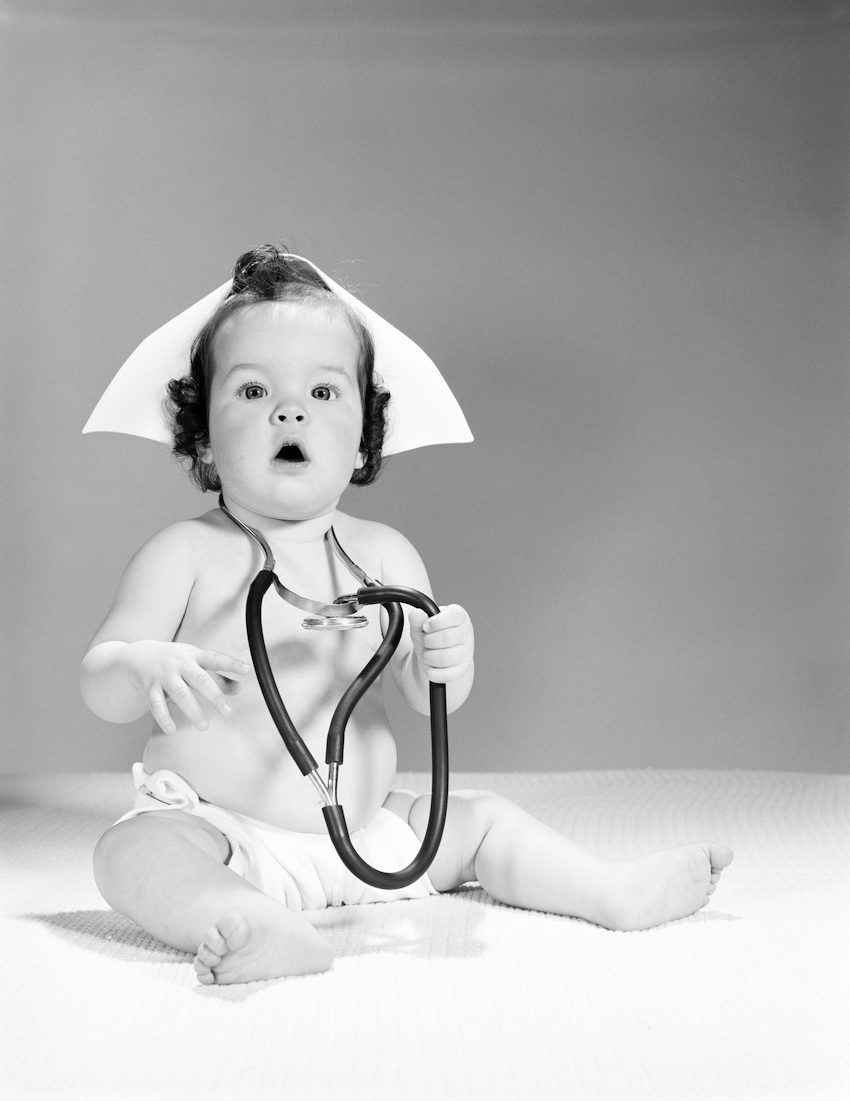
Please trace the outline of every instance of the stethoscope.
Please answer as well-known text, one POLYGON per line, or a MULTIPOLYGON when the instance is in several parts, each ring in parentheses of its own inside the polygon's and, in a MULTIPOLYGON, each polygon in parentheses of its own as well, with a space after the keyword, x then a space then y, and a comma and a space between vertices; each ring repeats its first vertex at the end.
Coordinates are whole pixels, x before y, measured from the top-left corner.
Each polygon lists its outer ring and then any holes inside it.
POLYGON ((303 775, 309 778, 319 792, 329 836, 344 865, 362 881, 374 887, 391 890, 408 886, 425 873, 436 855, 444 828, 448 798, 448 748, 445 685, 429 682, 432 767, 432 791, 428 824, 419 852, 408 866, 398 871, 382 871, 367 864, 354 848, 337 794, 339 768, 343 760, 345 729, 354 708, 388 663, 397 648, 404 623, 401 602, 424 610, 429 617, 440 612, 434 600, 416 589, 402 586, 385 586, 370 577, 342 550, 332 526, 325 536, 335 556, 362 585, 355 593, 340 596, 331 604, 305 598, 287 588, 276 575, 273 553, 263 535, 231 514, 221 495, 218 502, 222 512, 257 544, 264 555, 265 563, 250 585, 246 605, 246 622, 249 647, 264 701, 286 747, 303 775), (272 584, 282 599, 308 614, 301 625, 310 630, 344 630, 367 626, 367 617, 356 614, 366 605, 382 604, 390 618, 380 646, 342 696, 331 719, 326 746, 327 784, 320 776, 317 763, 292 722, 280 695, 267 653, 262 622, 262 601, 272 584))

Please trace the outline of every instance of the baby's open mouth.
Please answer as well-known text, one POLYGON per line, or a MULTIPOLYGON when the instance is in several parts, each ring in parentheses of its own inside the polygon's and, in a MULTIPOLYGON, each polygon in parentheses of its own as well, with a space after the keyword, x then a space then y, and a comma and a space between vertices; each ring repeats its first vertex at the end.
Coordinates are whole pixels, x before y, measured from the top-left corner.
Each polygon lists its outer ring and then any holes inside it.
POLYGON ((284 444, 275 456, 276 460, 293 463, 302 463, 307 461, 306 457, 298 444, 284 444))

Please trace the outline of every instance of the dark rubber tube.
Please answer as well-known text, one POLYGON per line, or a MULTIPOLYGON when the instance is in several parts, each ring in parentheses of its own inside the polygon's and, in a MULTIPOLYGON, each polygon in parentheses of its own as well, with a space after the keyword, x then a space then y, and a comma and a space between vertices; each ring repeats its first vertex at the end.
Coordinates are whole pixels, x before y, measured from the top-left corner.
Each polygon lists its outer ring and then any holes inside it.
MULTIPOLYGON (((322 808, 331 840, 344 865, 361 880, 374 887, 390 890, 406 887, 422 876, 431 865, 441 842, 447 812, 449 771, 446 696, 445 684, 429 684, 432 763, 431 804, 426 832, 417 855, 407 867, 397 871, 374 869, 356 851, 351 841, 342 806, 338 804, 322 808)), ((327 763, 342 763, 345 727, 356 705, 389 661, 397 646, 403 627, 403 616, 398 604, 405 603, 420 608, 429 616, 437 614, 439 607, 427 596, 411 587, 374 585, 362 588, 357 594, 359 604, 382 604, 388 612, 389 627, 379 648, 343 696, 334 713, 328 738, 327 763)), ((250 585, 246 608, 246 622, 249 646, 262 693, 273 720, 288 750, 305 776, 317 769, 317 764, 291 720, 280 696, 267 654, 262 625, 262 601, 274 578, 272 571, 263 569, 250 585)))
POLYGON ((304 776, 318 768, 317 763, 300 736, 291 719, 280 696, 268 657, 262 625, 262 601, 274 578, 274 573, 265 569, 260 571, 250 586, 246 606, 246 623, 249 647, 262 694, 275 724, 287 748, 304 776))
POLYGON ((399 603, 389 603, 384 605, 388 613, 389 619, 387 631, 376 652, 342 696, 334 712, 329 728, 326 750, 326 763, 342 764, 343 760, 345 730, 351 714, 362 697, 388 663, 397 648, 405 622, 399 603))
POLYGON ((439 848, 445 823, 448 800, 448 747, 445 708, 445 685, 432 682, 430 686, 431 705, 432 783, 430 812, 425 834, 418 854, 408 866, 398 871, 389 871, 377 869, 366 863, 353 847, 347 827, 343 809, 340 805, 324 806, 322 810, 332 842, 343 863, 354 875, 371 886, 387 890, 392 890, 408 886, 427 872, 439 848))

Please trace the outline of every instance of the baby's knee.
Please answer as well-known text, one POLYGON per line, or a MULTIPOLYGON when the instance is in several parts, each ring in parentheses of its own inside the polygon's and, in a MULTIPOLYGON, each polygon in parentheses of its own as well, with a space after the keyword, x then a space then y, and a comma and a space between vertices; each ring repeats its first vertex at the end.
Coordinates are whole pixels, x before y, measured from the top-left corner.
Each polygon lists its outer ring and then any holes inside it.
MULTIPOLYGON (((457 850, 464 866, 472 867, 478 848, 494 824, 510 814, 515 805, 494 792, 476 789, 463 789, 450 792, 446 820, 446 834, 457 850)), ((411 807, 410 824, 418 834, 422 836, 430 808, 430 796, 420 796, 411 807)))
POLYGON ((492 791, 477 789, 461 789, 451 793, 449 801, 450 812, 454 812, 456 818, 464 822, 473 834, 483 837, 496 822, 512 814, 516 809, 515 805, 503 797, 492 791))
POLYGON ((129 831, 123 828, 128 823, 120 822, 109 828, 97 842, 92 859, 92 864, 95 882, 100 892, 108 901, 122 875, 123 870, 127 863, 132 847, 132 836, 129 831))
POLYGON ((101 836, 96 845, 93 858, 95 868, 108 869, 132 845, 140 830, 137 819, 128 819, 114 824, 101 836))
POLYGON ((224 862, 229 856, 229 843, 214 827, 181 811, 155 811, 120 821, 109 828, 98 841, 93 854, 93 870, 96 884, 108 902, 108 892, 120 886, 128 876, 134 877, 148 864, 162 858, 165 852, 184 845, 190 845, 224 862))

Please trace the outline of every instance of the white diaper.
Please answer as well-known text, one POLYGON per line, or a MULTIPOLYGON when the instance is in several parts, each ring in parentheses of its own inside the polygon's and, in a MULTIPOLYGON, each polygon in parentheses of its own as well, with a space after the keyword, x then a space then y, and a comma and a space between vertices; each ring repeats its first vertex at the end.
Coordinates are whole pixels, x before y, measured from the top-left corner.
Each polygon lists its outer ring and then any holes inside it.
MULTIPOLYGON (((437 893, 426 874, 406 888, 391 890, 374 888, 360 881, 344 866, 327 835, 302 833, 280 829, 202 800, 180 776, 168 770, 159 770, 150 776, 139 762, 132 767, 137 792, 135 808, 118 821, 167 808, 181 810, 209 822, 225 836, 231 847, 228 866, 263 892, 296 911, 400 899, 421 898, 437 893)), ((387 870, 395 870, 409 865, 421 844, 408 824, 395 814, 381 807, 369 823, 350 836, 359 854, 372 866, 387 870)))

